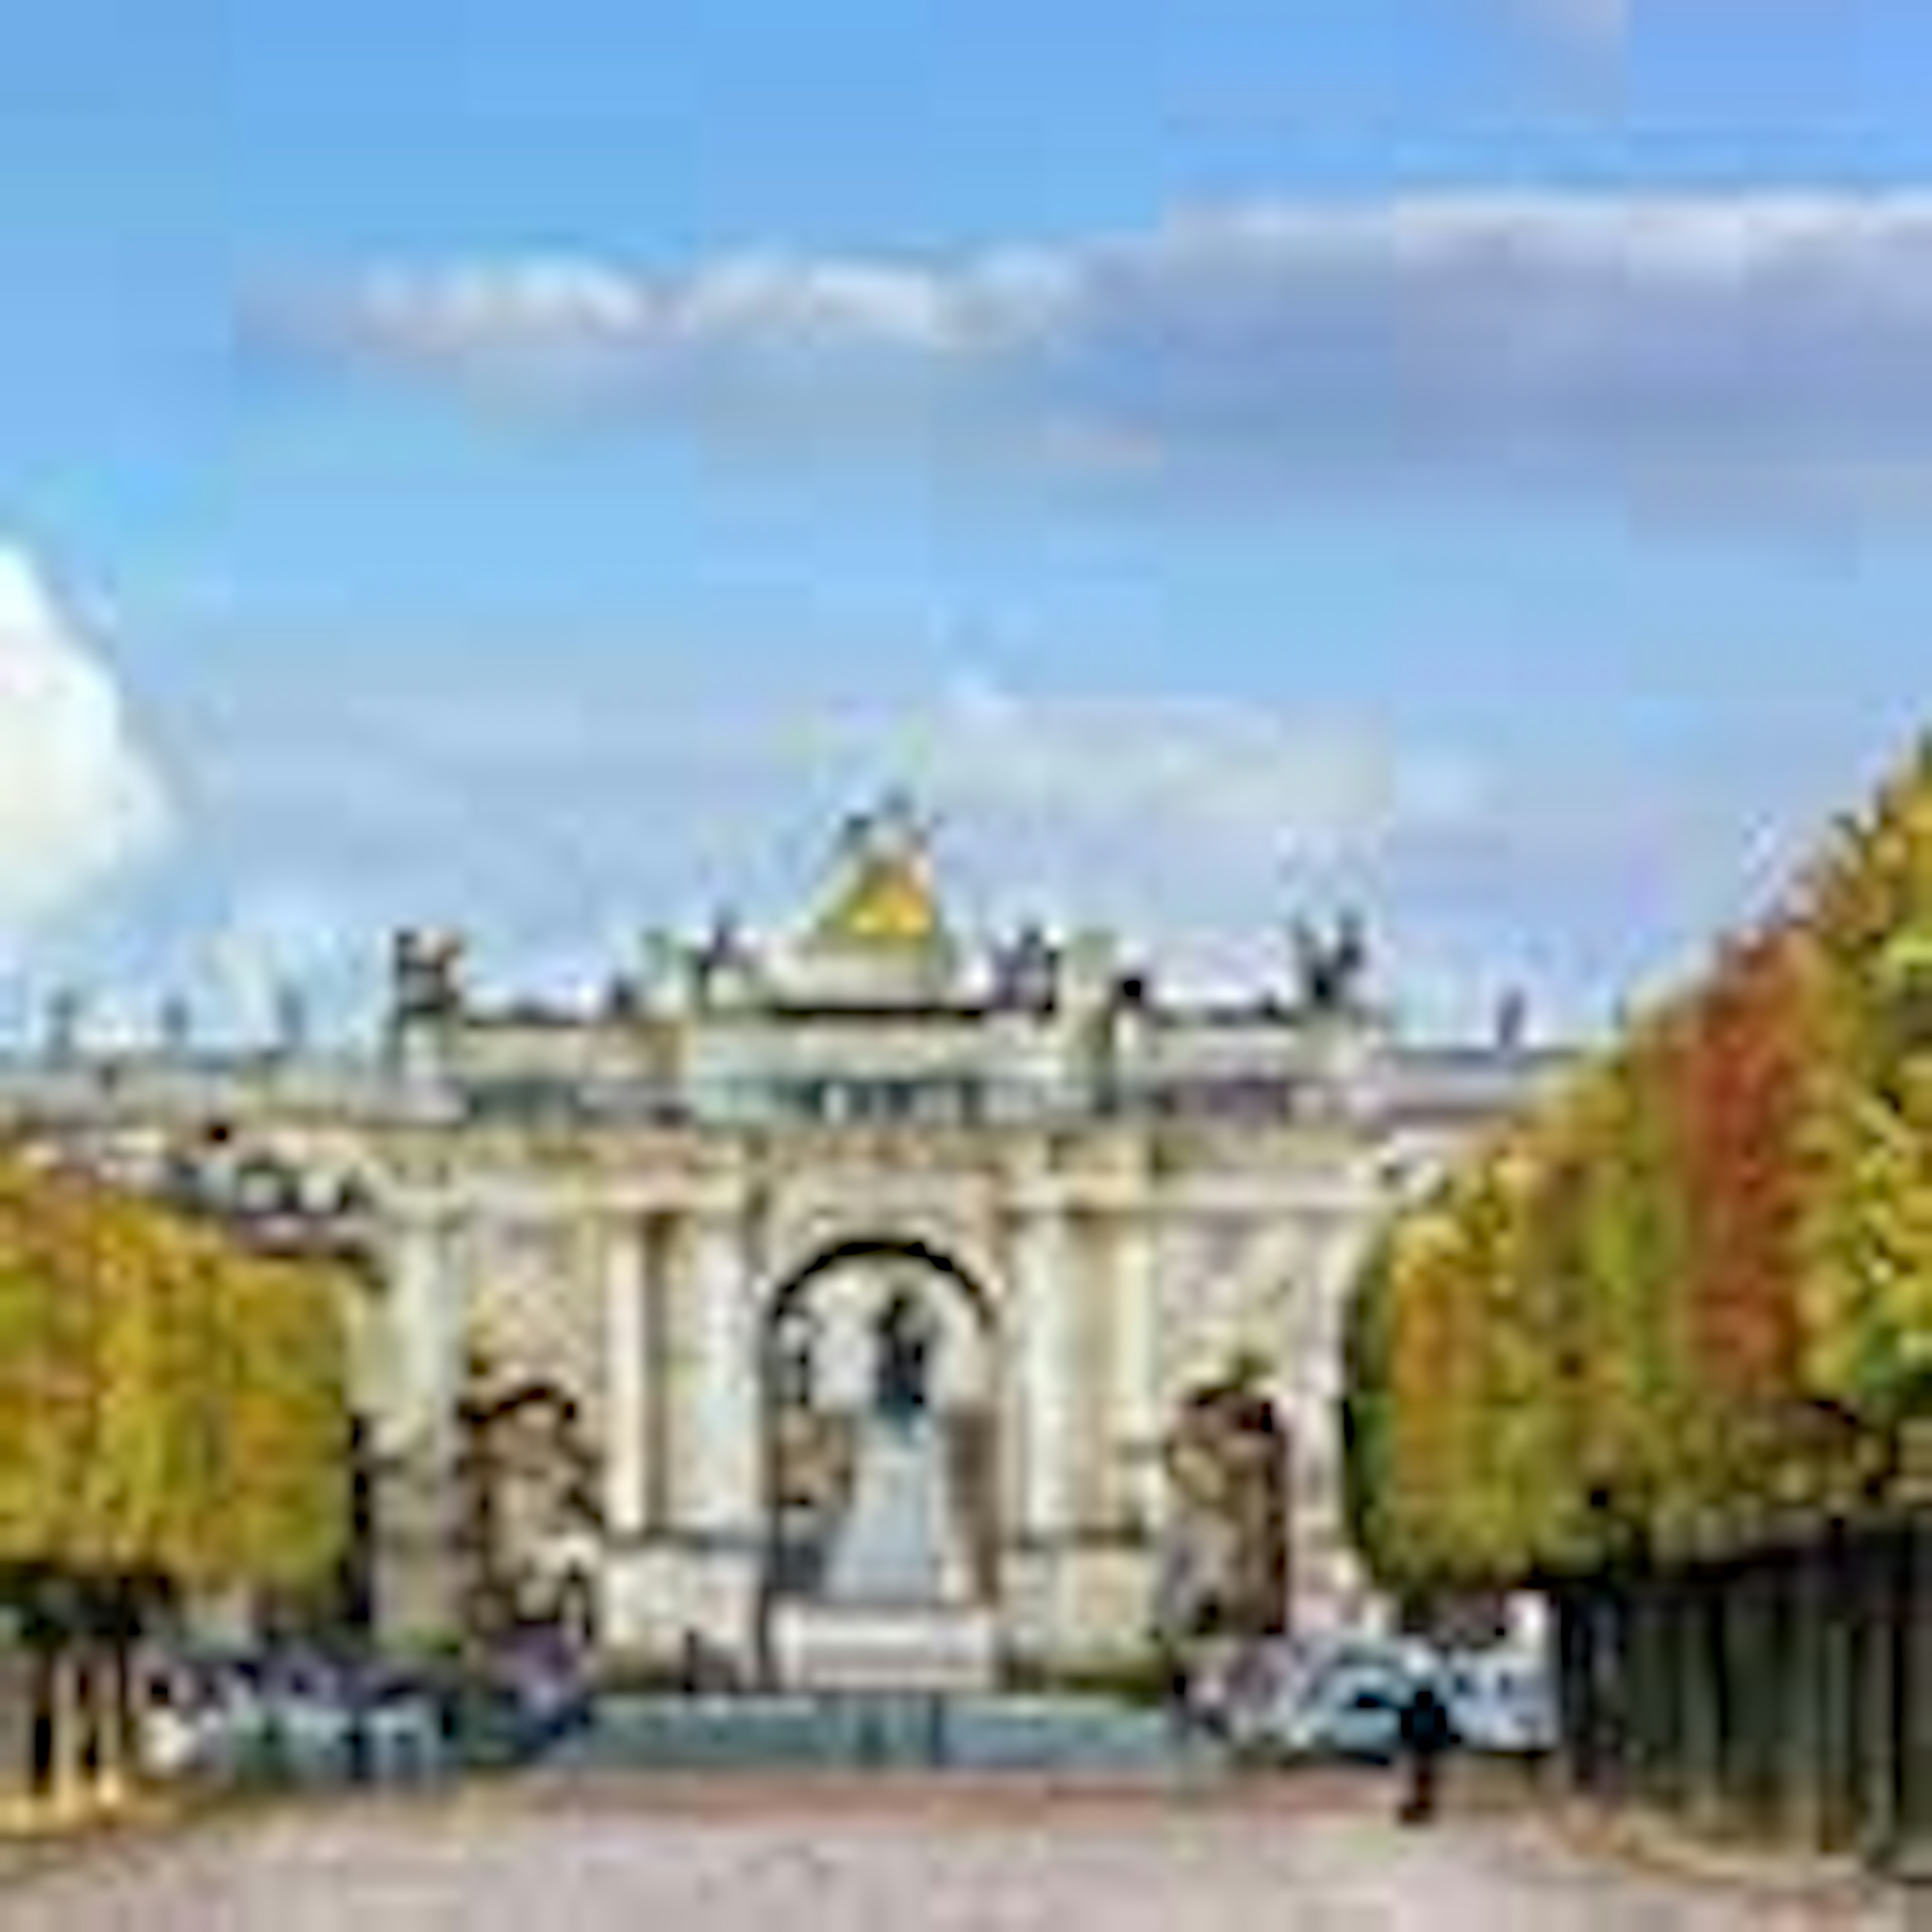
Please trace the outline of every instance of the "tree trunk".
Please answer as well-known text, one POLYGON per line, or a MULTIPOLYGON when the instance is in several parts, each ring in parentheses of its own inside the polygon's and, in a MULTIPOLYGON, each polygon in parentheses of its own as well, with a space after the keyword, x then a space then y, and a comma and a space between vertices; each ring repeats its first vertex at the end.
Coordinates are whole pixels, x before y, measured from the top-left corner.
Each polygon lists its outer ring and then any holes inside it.
POLYGON ((1787 1729, 1780 1763, 1786 1828, 1801 1846, 1815 1852, 1822 1844, 1823 1781, 1828 1760, 1824 1709, 1823 1618, 1826 1613, 1822 1597, 1826 1558, 1821 1538, 1790 1552, 1784 1571, 1787 1666, 1787 1729))
POLYGON ((1859 1672, 1864 1606, 1860 1597, 1857 1544, 1841 1527, 1827 1545, 1827 1574, 1822 1592, 1826 1738, 1831 1776, 1826 1789, 1822 1820, 1826 1845, 1832 1850, 1848 1850, 1857 1840, 1861 1814, 1859 1672))
POLYGON ((51 1792, 54 1775, 57 1649, 44 1634, 36 1633, 31 1642, 28 1660, 29 1720, 27 1742, 27 1790, 32 1796, 44 1801, 51 1792))
POLYGON ((1910 1864, 1915 1873, 1932 1872, 1932 1529, 1915 1520, 1900 1534, 1898 1570, 1900 1682, 1898 1693, 1901 1802, 1900 1861, 1910 1864))
POLYGON ((1647 1565, 1637 1576, 1633 1594, 1633 1637, 1636 1774, 1639 1790, 1646 1803, 1669 1806, 1676 1796, 1677 1702, 1672 1669, 1673 1579, 1647 1565))
POLYGON ((1746 1694, 1749 1727, 1747 1801, 1751 1827, 1760 1834, 1774 1834, 1781 1821, 1783 1793, 1781 1735, 1787 1707, 1786 1600, 1780 1559, 1773 1553, 1756 1557, 1746 1568, 1746 1694))
POLYGON ((1594 1597, 1593 1677, 1592 1693, 1600 1786, 1612 1802, 1622 1802, 1630 1792, 1631 1752, 1630 1589, 1628 1572, 1613 1567, 1603 1573, 1594 1597))
POLYGON ((1624 1718, 1624 1776, 1626 1796, 1648 1802, 1654 1772, 1657 1705, 1652 1666, 1652 1608, 1648 1575, 1640 1568, 1627 1575, 1624 1602, 1621 1678, 1624 1718))
POLYGON ((52 1654, 49 1802, 56 1817, 68 1818, 80 1815, 88 1806, 87 1681, 84 1645, 70 1636, 52 1654))
POLYGON ((1559 1702, 1564 1758, 1569 1784, 1576 1792, 1594 1792, 1597 1782, 1594 1702, 1592 1693, 1594 1675, 1592 1658, 1593 1625, 1588 1586, 1570 1579, 1560 1587, 1557 1597, 1559 1702))
POLYGON ((1681 1568, 1653 1571, 1650 1581, 1652 1626, 1652 1676, 1657 1712, 1650 1794, 1654 1802, 1672 1810, 1682 1808, 1686 1799, 1685 1752, 1687 1729, 1684 1659, 1688 1617, 1685 1577, 1681 1568))
POLYGON ((1842 1524, 1829 1524, 1820 1542, 1803 1553, 1798 1601, 1805 1694, 1804 1736, 1796 1766, 1802 1783, 1801 1825, 1810 1844, 1820 1851, 1841 1851, 1850 1843, 1855 1829, 1855 1754, 1852 1706, 1856 1603, 1846 1536, 1842 1524))
POLYGON ((1859 1555, 1860 1652, 1858 1694, 1862 1829, 1861 1842, 1868 1856, 1880 1862, 1890 1856, 1897 1840, 1900 1815, 1898 1706, 1902 1682, 1901 1604, 1897 1584, 1896 1538, 1890 1531, 1878 1531, 1862 1539, 1859 1555))
POLYGON ((1724 1811, 1724 1773, 1726 1726, 1721 1575, 1706 1564, 1691 1566, 1684 1574, 1680 1692, 1683 1709, 1682 1770, 1683 1804, 1690 1816, 1707 1831, 1719 1826, 1724 1811))
POLYGON ((135 1768, 133 1744, 132 1666, 130 1641, 124 1630, 118 1628, 102 1642, 96 1654, 98 1760, 95 1784, 100 1802, 112 1808, 127 1800, 135 1768))

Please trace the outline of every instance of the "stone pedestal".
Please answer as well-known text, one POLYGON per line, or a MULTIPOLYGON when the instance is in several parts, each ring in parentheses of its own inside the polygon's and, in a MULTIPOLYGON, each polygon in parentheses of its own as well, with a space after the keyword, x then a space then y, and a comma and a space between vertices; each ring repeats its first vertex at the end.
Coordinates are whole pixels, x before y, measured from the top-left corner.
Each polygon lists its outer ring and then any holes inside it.
POLYGON ((773 1612, 771 1634, 773 1664, 779 1682, 784 1688, 818 1692, 934 1694, 984 1692, 994 1688, 998 1673, 998 1646, 994 1617, 984 1608, 933 1604, 874 1605, 800 1600, 781 1604, 773 1612))
POLYGON ((901 1421, 868 1420, 860 1428, 852 1507, 832 1544, 825 1593, 833 1603, 864 1605, 959 1605, 972 1594, 968 1553, 954 1525, 946 1442, 929 1418, 921 1416, 901 1421))
POLYGON ((1144 1661, 1152 1651, 1155 1557, 1152 1544, 1136 1541, 1103 1540, 1084 1542, 1070 1539, 1055 1544, 1022 1545, 1009 1550, 1003 1565, 1000 1638, 1007 1661, 1024 1672, 1077 1676, 1132 1669, 1144 1661))
POLYGON ((758 1677, 758 1606, 760 1552, 751 1546, 669 1534, 608 1552, 604 1559, 600 1614, 600 1651, 605 1662, 619 1670, 643 1668, 660 1671, 675 1669, 695 1636, 712 1657, 726 1658, 745 1682, 758 1677))

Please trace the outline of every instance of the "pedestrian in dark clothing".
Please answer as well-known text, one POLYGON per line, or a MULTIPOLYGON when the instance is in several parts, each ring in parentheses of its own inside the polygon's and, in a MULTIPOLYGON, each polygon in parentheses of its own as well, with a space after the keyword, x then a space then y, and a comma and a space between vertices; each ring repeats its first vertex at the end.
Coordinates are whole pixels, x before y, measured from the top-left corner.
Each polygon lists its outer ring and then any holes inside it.
POLYGON ((708 1674, 704 1640, 699 1632, 688 1627, 682 1634, 680 1656, 679 1690, 684 1696, 695 1697, 706 1689, 708 1674))
POLYGON ((1162 1690, 1171 1734, 1177 1742, 1185 1743, 1191 1738, 1194 1727, 1192 1676, 1186 1656, 1178 1644, 1168 1646, 1162 1660, 1162 1690))
POLYGON ((1426 1682, 1418 1685, 1404 1707, 1400 1722, 1400 1740, 1407 1774, 1405 1794, 1400 1816, 1403 1823, 1424 1823, 1434 1817, 1437 1805, 1439 1768, 1442 1758, 1454 1742, 1454 1728, 1448 1709, 1432 1686, 1426 1682))

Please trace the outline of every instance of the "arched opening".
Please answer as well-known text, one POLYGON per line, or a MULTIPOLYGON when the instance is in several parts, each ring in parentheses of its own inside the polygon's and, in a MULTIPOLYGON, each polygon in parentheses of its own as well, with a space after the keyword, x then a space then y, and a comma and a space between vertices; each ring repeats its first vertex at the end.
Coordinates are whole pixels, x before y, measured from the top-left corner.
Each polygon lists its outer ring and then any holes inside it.
POLYGON ((851 1239, 823 1250, 780 1285, 767 1304, 760 1342, 768 1539, 762 1593, 765 1628, 778 1606, 876 1592, 898 1600, 989 1602, 994 1593, 998 1542, 994 1319, 984 1288, 951 1256, 916 1239, 851 1239), (880 1552, 895 1533, 880 1515, 920 1514, 904 1500, 910 1484, 926 1501, 923 1527, 899 1530, 898 1556, 880 1552), (898 1474, 880 1474, 894 1455, 898 1474))

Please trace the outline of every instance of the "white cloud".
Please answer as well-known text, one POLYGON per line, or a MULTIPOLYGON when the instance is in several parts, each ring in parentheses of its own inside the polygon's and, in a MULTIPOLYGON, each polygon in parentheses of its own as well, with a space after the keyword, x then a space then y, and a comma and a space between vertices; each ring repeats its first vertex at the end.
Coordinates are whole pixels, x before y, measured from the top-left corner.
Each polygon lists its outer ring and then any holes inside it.
POLYGON ((966 676, 933 703, 889 720, 850 721, 844 729, 872 748, 872 762, 899 770, 966 818, 989 812, 1025 818, 1052 834, 1118 835, 1196 850, 1324 861, 1372 850, 1396 835, 1456 824, 1475 812, 1481 790, 1476 774, 1464 761, 1439 754, 1408 755, 1365 730, 1294 718, 1240 700, 1172 694, 1022 696, 980 677, 966 676))
POLYGON ((1285 713, 1252 700, 1172 692, 1024 692, 963 668, 948 683, 891 701, 856 704, 796 688, 766 698, 670 692, 643 681, 605 678, 578 689, 531 688, 515 680, 464 697, 392 689, 378 700, 345 692, 306 703, 301 729, 322 749, 309 767, 280 755, 285 719, 256 734, 256 753, 224 767, 229 804, 250 814, 307 813, 340 789, 341 761, 325 748, 352 744, 355 796, 374 804, 377 823, 435 842, 459 836, 479 795, 503 800, 527 838, 550 829, 590 847, 607 816, 614 850, 634 855, 638 817, 646 800, 682 818, 726 796, 826 796, 839 788, 905 782, 960 818, 1022 818, 1066 831, 1148 830, 1198 845, 1326 857, 1366 849, 1397 833, 1466 823, 1483 804, 1479 776, 1460 757, 1396 746, 1364 726, 1285 713))
POLYGON ((230 876, 262 882, 242 896, 220 950, 226 982, 253 1013, 275 978, 367 982, 388 924, 422 920, 472 928, 484 981, 508 991, 517 962, 616 968, 628 956, 612 936, 659 923, 700 923, 726 904, 765 930, 788 930, 812 910, 841 816, 902 784, 934 817, 952 916, 968 932, 1029 916, 1114 926, 1162 960, 1198 962, 1279 952, 1279 926, 1304 896, 1366 890, 1386 860, 1480 838, 1491 815, 1486 776, 1448 750, 1391 740, 1368 723, 1301 716, 1256 701, 1171 692, 1039 688, 974 671, 892 698, 854 702, 813 683, 749 694, 674 688, 639 664, 560 691, 551 665, 467 693, 392 682, 378 698, 350 685, 256 716, 244 736, 254 751, 220 786, 223 816, 248 836, 224 862, 230 876), (276 748, 307 745, 323 750, 312 772, 282 767, 276 748), (505 722, 524 706, 537 725, 522 740, 505 722), (309 884, 297 894, 272 884, 294 867, 309 884), (477 799, 491 801, 488 838, 476 838, 477 799))
POLYGON ((1869 506, 1920 499, 1932 484, 1932 193, 1618 198, 1561 194, 1439 196, 1353 206, 1280 202, 1187 214, 1140 234, 928 263, 771 254, 724 256, 674 274, 648 274, 604 262, 482 261, 451 268, 393 266, 285 306, 274 326, 301 354, 449 386, 486 406, 564 405, 607 430, 627 422, 748 446, 916 447, 928 454, 996 451, 1060 473, 1268 494, 1410 486, 1570 490, 1666 506, 1869 506))
MULTIPOLYGON (((1667 7, 1652 0, 1514 0, 1514 10, 1537 28, 1588 52, 1615 53, 1624 47, 1645 18, 1658 18, 1666 12, 1681 17, 1697 11, 1694 0, 1670 0, 1667 7)), ((1735 25, 1755 24, 1780 13, 1787 16, 1804 7, 1841 4, 1841 0, 1708 0, 1706 14, 1729 14, 1735 25)))
POLYGON ((1567 39, 1589 46, 1614 48, 1622 45, 1632 28, 1636 0, 1521 0, 1524 8, 1537 23, 1567 39))
POLYGON ((12 939, 73 904, 121 866, 152 849, 164 834, 168 819, 166 798, 155 767, 130 733, 114 679, 51 596, 32 562, 19 550, 0 546, 0 938, 12 939))
POLYGON ((404 824, 427 838, 460 837, 481 795, 502 800, 520 826, 564 808, 572 825, 608 806, 631 846, 640 794, 658 788, 818 788, 846 775, 862 785, 896 776, 944 795, 964 811, 1032 812, 1083 826, 1154 815, 1195 836, 1239 842, 1264 835, 1282 845, 1330 852, 1372 842, 1392 827, 1465 817, 1477 804, 1475 778, 1463 760, 1393 746, 1369 725, 1282 711, 1256 700, 1175 691, 1023 690, 964 664, 931 688, 856 702, 797 680, 764 694, 678 686, 646 670, 608 664, 569 677, 504 665, 489 683, 464 692, 394 680, 376 691, 351 681, 251 711, 259 722, 203 770, 202 787, 254 821, 314 814, 336 800, 335 824, 368 808, 370 830, 404 824))

